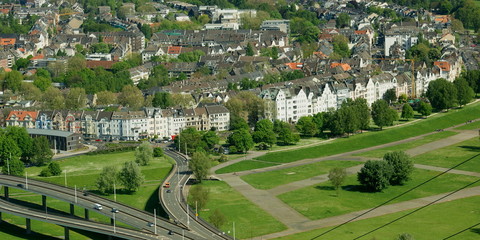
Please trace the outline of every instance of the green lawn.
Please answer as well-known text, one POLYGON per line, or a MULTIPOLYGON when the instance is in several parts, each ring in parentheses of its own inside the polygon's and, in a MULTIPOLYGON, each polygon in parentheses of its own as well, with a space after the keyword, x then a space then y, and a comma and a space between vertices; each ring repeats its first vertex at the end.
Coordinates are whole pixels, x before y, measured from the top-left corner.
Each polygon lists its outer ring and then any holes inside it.
MULTIPOLYGON (((415 186, 438 174, 438 172, 419 169, 415 169, 412 175, 412 180, 401 186, 391 186, 382 192, 373 193, 369 192, 364 192, 356 179, 356 175, 352 175, 348 177, 338 198, 330 183, 326 182, 321 184, 307 187, 279 195, 279 198, 299 212, 312 220, 330 217, 370 208, 374 207, 415 186)), ((469 176, 452 174, 446 174, 422 186, 392 202, 400 202, 455 190, 479 178, 469 176)))
POLYGON ((381 158, 383 157, 385 153, 393 151, 405 151, 412 148, 416 147, 432 142, 445 138, 458 134, 457 132, 445 131, 444 132, 440 132, 430 135, 424 137, 420 139, 405 143, 394 146, 384 148, 358 154, 355 154, 355 156, 360 156, 377 158, 381 158))
POLYGON ((204 210, 200 211, 199 215, 208 221, 210 215, 218 208, 227 218, 227 223, 220 228, 225 232, 230 231, 230 236, 232 231, 233 222, 235 222, 236 230, 236 237, 240 239, 250 238, 254 236, 258 236, 281 231, 286 229, 286 227, 252 202, 248 201, 245 197, 225 183, 220 181, 203 181, 202 184, 204 187, 208 188, 210 193, 209 198, 210 198, 204 210))
MULTIPOLYGON (((480 200, 480 196, 451 201, 430 206, 362 238, 363 239, 395 239, 400 234, 405 233, 409 233, 416 239, 443 239, 451 235, 479 222, 480 214, 478 207, 480 200)), ((321 239, 350 240, 366 233, 371 230, 408 213, 413 210, 405 211, 374 218, 362 220, 350 223, 332 231, 316 239, 321 239)), ((312 239, 332 228, 324 228, 278 238, 276 240, 285 240, 312 239)), ((450 239, 453 240, 476 240, 480 238, 480 226, 477 226, 472 229, 466 231, 450 239)))
POLYGON ((460 127, 459 127, 455 129, 462 130, 473 130, 480 129, 480 121, 476 121, 471 123, 470 123, 460 127))
POLYGON ((316 163, 305 165, 284 169, 272 171, 251 174, 242 176, 241 178, 254 187, 260 189, 269 189, 285 184, 293 182, 310 178, 316 176, 328 173, 330 169, 337 167, 346 168, 361 164, 360 162, 356 161, 323 161, 316 163))
POLYGON ((273 163, 263 162, 249 160, 245 160, 234 164, 227 166, 216 171, 215 173, 219 174, 237 172, 253 169, 262 168, 278 165, 278 164, 273 163))
POLYGON ((296 161, 304 159, 314 158, 326 156, 357 150, 382 144, 396 141, 412 137, 431 132, 437 129, 441 129, 456 125, 480 117, 480 103, 476 103, 460 109, 451 110, 446 113, 440 113, 427 119, 416 122, 405 126, 387 129, 382 131, 373 131, 352 136, 348 138, 341 138, 333 142, 312 147, 297 150, 273 153, 269 153, 258 158, 258 160, 279 163, 283 163, 296 161))
MULTIPOLYGON (((480 142, 478 137, 450 146, 423 154, 415 157, 413 159, 415 163, 430 165, 448 168, 452 167, 457 164, 462 162, 480 153, 480 142)), ((480 172, 480 156, 477 157, 457 167, 456 169, 461 170, 480 172)))
MULTIPOLYGON (((67 186, 72 187, 76 186, 80 191, 84 188, 99 194, 96 190, 95 182, 103 167, 113 165, 120 169, 124 162, 134 160, 134 152, 117 153, 93 155, 84 155, 63 159, 59 162, 62 169, 67 171, 67 186)), ((142 172, 145 176, 145 182, 136 193, 125 193, 122 189, 121 184, 117 185, 117 201, 130 205, 139 209, 152 212, 155 207, 160 215, 163 213, 158 201, 158 188, 163 180, 168 174, 172 167, 172 159, 163 158, 156 158, 147 166, 140 167, 142 172)), ((11 196, 15 199, 41 205, 41 196, 28 193, 21 190, 11 189, 11 196)), ((63 186, 65 181, 64 175, 45 178, 37 176, 42 168, 38 167, 32 167, 25 170, 29 173, 29 177, 58 184, 63 186)), ((63 229, 51 224, 44 223, 43 227, 39 228, 41 233, 52 236, 61 236, 63 233, 63 229), (60 234, 56 233, 58 227, 60 234)), ((47 198, 47 205, 51 208, 58 211, 69 212, 69 204, 65 202, 51 198, 47 198)), ((90 218, 100 222, 109 223, 110 219, 107 217, 91 211, 90 218)), ((83 208, 75 207, 75 215, 83 217, 83 208)), ((22 219, 12 216, 13 224, 22 224, 22 219)), ((92 238, 78 234, 78 237, 72 239, 88 239, 92 238)), ((113 199, 114 195, 106 195, 107 198, 113 199)), ((129 227, 119 222, 118 226, 129 227)), ((26 238, 30 236, 23 236, 26 238)))

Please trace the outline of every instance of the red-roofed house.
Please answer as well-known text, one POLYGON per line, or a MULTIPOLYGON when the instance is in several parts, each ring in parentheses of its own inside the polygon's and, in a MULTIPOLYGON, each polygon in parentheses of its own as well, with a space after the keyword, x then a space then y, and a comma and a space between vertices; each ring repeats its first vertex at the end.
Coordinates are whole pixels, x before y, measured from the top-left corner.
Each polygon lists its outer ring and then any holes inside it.
POLYGON ((32 61, 42 59, 44 59, 44 55, 42 54, 38 54, 40 55, 37 55, 31 58, 30 60, 32 61))
POLYGON ((442 71, 446 72, 450 71, 450 64, 448 62, 444 61, 436 61, 435 60, 434 65, 439 67, 442 71))
POLYGON ((11 46, 15 45, 16 41, 16 38, 12 38, 8 37, 4 38, 0 37, 0 46, 11 46))
POLYGON ((177 56, 181 53, 182 47, 180 46, 169 46, 167 52, 168 55, 171 55, 176 57, 177 56))
POLYGON ((301 70, 303 67, 303 63, 286 63, 284 64, 290 68, 290 69, 295 70, 301 70))
POLYGON ((331 63, 330 68, 334 68, 338 66, 340 66, 344 71, 348 71, 352 69, 351 68, 349 64, 345 63, 341 63, 333 62, 335 63, 331 63))
POLYGON ((17 111, 11 111, 7 117, 6 120, 6 126, 18 126, 28 128, 35 128, 35 123, 38 113, 37 111, 24 111, 21 110, 17 111))

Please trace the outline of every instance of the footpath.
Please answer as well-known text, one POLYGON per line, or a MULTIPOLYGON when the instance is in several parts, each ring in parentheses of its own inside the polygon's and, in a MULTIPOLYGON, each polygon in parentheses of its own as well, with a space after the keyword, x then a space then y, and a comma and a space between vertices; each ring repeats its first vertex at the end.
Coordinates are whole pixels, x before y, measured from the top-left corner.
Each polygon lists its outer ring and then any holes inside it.
MULTIPOLYGON (((422 135, 394 142, 349 152, 324 157, 300 160, 295 162, 287 163, 265 168, 225 174, 214 175, 226 182, 250 201, 254 202, 261 208, 287 226, 288 230, 257 237, 252 239, 270 239, 315 229, 333 226, 340 224, 353 218, 369 210, 369 209, 338 216, 312 221, 299 213, 276 197, 281 194, 328 181, 328 174, 319 175, 311 178, 289 183, 267 190, 256 189, 241 179, 240 177, 245 175, 277 170, 329 160, 354 160, 362 162, 372 158, 353 156, 355 154, 366 152, 387 147, 394 146, 422 138, 433 133, 428 133, 422 135)), ((459 134, 442 139, 413 148, 406 151, 410 156, 415 156, 461 142, 478 136, 478 130, 454 130, 462 124, 445 129, 446 130, 458 132, 459 134)), ((383 206, 355 220, 355 221, 384 215, 420 207, 427 203, 449 193, 441 194, 383 206)), ((474 187, 465 189, 450 196, 437 203, 474 196, 480 195, 480 187, 474 187)), ((242 158, 234 160, 229 164, 223 164, 211 170, 213 172, 222 167, 247 159, 252 159, 267 153, 265 152, 254 152, 242 158)), ((457 170, 453 170, 448 173, 480 177, 480 173, 457 170)), ((416 168, 426 169, 436 171, 445 171, 445 168, 416 164, 416 168)), ((353 167, 347 168, 348 174, 356 174, 364 164, 360 164, 353 167)))

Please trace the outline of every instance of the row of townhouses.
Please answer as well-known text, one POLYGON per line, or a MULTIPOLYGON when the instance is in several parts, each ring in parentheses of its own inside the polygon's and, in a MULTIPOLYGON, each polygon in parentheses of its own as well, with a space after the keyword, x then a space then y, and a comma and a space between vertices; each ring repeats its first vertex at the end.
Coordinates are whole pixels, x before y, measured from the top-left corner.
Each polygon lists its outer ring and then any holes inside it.
POLYGON ((113 112, 103 111, 70 111, 66 110, 40 111, 12 110, 5 119, 5 126, 19 126, 31 129, 45 129, 65 131, 81 134, 87 138, 95 139, 114 140, 135 140, 154 137, 163 138, 168 138, 179 133, 182 129, 189 128, 193 128, 203 131, 213 129, 220 131, 229 130, 230 115, 228 109, 221 105, 207 105, 205 106, 189 109, 172 109, 146 108, 142 111, 117 111, 113 112))

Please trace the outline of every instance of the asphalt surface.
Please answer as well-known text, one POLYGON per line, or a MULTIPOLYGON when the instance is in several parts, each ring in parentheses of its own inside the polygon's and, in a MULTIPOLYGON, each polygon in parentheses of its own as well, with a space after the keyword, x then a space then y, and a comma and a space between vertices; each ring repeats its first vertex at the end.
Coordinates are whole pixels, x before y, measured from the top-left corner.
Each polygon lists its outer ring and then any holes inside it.
POLYGON ((192 231, 206 239, 233 239, 219 230, 207 224, 200 219, 195 220, 195 213, 192 209, 188 211, 189 215, 187 215, 187 207, 182 200, 183 196, 182 192, 183 188, 191 176, 191 173, 188 167, 188 162, 186 158, 176 152, 166 149, 164 150, 165 154, 175 160, 176 166, 173 173, 166 181, 169 181, 171 187, 167 188, 163 187, 161 190, 160 199, 163 203, 165 210, 173 220, 180 222, 192 231), (170 189, 170 193, 166 191, 170 189))
POLYGON ((84 230, 92 232, 99 233, 125 239, 165 239, 165 236, 157 236, 150 233, 119 227, 114 227, 110 225, 87 221, 79 218, 62 216, 55 214, 50 214, 45 212, 32 209, 15 204, 10 203, 0 199, 0 212, 3 212, 23 217, 49 223, 55 224, 66 227, 84 230))
MULTIPOLYGON (((91 194, 85 195, 80 191, 72 189, 49 183, 28 179, 28 185, 25 178, 5 175, 0 175, 0 185, 20 189, 47 196, 47 208, 48 206, 48 196, 57 199, 100 213, 113 219, 113 214, 110 210, 114 208, 120 210, 115 215, 115 219, 138 229, 154 233, 155 227, 151 224, 155 222, 153 214, 143 211, 134 208, 120 203, 91 194), (102 210, 93 209, 95 204, 102 204, 102 210)), ((157 225, 157 233, 160 239, 203 239, 192 233, 180 226, 166 219, 157 217, 156 221, 157 225), (170 231, 173 235, 169 235, 170 231)))

